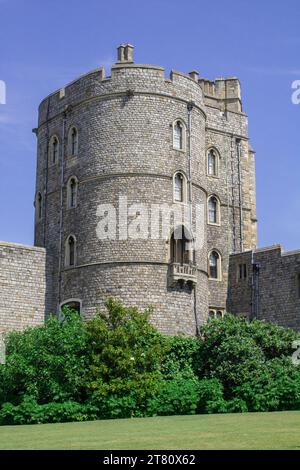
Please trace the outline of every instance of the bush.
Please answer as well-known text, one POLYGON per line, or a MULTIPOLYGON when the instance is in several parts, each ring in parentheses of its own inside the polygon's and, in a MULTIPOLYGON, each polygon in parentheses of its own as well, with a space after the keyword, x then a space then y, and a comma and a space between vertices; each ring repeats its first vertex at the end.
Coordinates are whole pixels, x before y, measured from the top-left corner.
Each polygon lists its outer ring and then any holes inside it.
POLYGON ((271 360, 267 363, 263 372, 258 378, 254 377, 250 380, 244 383, 235 390, 235 394, 243 399, 247 403, 249 411, 269 411, 292 410, 296 410, 300 409, 300 370, 294 366, 289 358, 276 358, 271 360))
POLYGON ((195 414, 197 408, 198 398, 198 389, 199 381, 193 369, 194 362, 199 346, 198 338, 192 337, 176 336, 178 337, 164 337, 165 351, 161 367, 162 378, 159 384, 158 391, 153 399, 148 400, 146 413, 149 415, 170 415, 195 414))
POLYGON ((161 364, 168 347, 163 337, 149 322, 150 311, 140 312, 134 308, 125 308, 119 303, 110 299, 107 304, 108 314, 100 313, 87 323, 89 365, 85 383, 89 400, 94 404, 107 403, 107 410, 113 410, 111 415, 106 411, 107 417, 112 417, 119 416, 121 412, 115 410, 120 408, 119 403, 127 403, 125 415, 135 415, 144 411, 146 401, 156 394, 161 380, 161 364))
POLYGON ((246 384, 261 384, 268 375, 268 370, 272 365, 272 359, 288 357, 289 368, 284 370, 295 369, 290 360, 292 353, 292 341, 297 338, 297 334, 293 331, 259 321, 249 322, 231 315, 227 315, 221 320, 214 320, 201 328, 201 339, 196 361, 196 371, 200 379, 205 378, 214 378, 219 380, 224 388, 224 396, 227 401, 237 397, 238 391, 246 384))
POLYGON ((221 412, 221 413, 226 411, 226 406, 225 401, 223 395, 223 387, 221 383, 216 379, 204 379, 199 382, 198 394, 198 400, 197 413, 216 413, 221 412))
POLYGON ((300 367, 291 364, 292 344, 298 335, 293 331, 259 321, 249 322, 227 314, 224 319, 216 319, 201 328, 201 338, 179 336, 175 337, 162 336, 149 322, 151 311, 141 312, 134 308, 125 308, 115 300, 108 300, 106 314, 100 313, 84 324, 76 312, 65 309, 63 322, 53 317, 49 318, 44 326, 29 329, 23 332, 9 334, 7 342, 7 360, 5 365, 0 366, 0 424, 18 424, 75 421, 160 415, 285 410, 300 409, 300 367))
POLYGON ((14 332, 9 334, 7 340, 7 354, 5 366, 0 366, 0 404, 8 402, 16 405, 22 403, 24 396, 31 397, 38 403, 60 402, 72 400, 81 401, 84 397, 83 383, 87 364, 87 337, 86 330, 77 312, 65 308, 63 321, 59 321, 56 317, 52 316, 46 322, 44 326, 27 329, 23 332, 14 332))
POLYGON ((187 377, 183 374, 179 374, 171 379, 162 381, 160 385, 159 390, 156 396, 147 403, 147 413, 150 415, 188 415, 196 413, 198 400, 198 392, 199 382, 197 378, 193 376, 191 377, 187 377))
POLYGON ((3 405, 0 411, 0 425, 7 425, 30 424, 54 423, 76 421, 81 421, 94 420, 98 418, 98 409, 90 405, 85 405, 74 402, 54 403, 39 405, 30 398, 25 398, 23 402, 19 405, 15 406, 10 403, 7 403, 3 405))

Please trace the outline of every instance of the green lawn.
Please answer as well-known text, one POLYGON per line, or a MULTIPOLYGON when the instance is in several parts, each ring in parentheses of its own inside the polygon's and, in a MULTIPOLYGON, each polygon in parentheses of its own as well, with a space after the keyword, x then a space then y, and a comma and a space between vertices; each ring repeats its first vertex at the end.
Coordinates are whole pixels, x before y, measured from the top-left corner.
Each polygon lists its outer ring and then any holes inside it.
POLYGON ((0 426, 0 449, 102 449, 111 450, 166 449, 300 449, 300 411, 292 412, 259 413, 214 415, 180 416, 98 421, 91 422, 18 426, 0 426))

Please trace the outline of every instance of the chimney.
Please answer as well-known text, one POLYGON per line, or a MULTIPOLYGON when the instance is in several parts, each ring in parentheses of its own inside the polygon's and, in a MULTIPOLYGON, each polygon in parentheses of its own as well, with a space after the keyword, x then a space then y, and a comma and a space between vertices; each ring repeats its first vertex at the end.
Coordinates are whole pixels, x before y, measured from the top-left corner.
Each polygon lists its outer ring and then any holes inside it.
POLYGON ((198 82, 199 74, 197 71, 193 70, 194 71, 189 72, 189 76, 194 80, 197 82, 198 82))
POLYGON ((117 51, 118 51, 117 58, 117 63, 124 62, 124 52, 125 46, 126 45, 122 44, 118 46, 117 51))
POLYGON ((133 63, 133 52, 134 46, 133 46, 130 44, 122 44, 117 48, 118 52, 118 58, 117 62, 118 64, 123 63, 133 63))

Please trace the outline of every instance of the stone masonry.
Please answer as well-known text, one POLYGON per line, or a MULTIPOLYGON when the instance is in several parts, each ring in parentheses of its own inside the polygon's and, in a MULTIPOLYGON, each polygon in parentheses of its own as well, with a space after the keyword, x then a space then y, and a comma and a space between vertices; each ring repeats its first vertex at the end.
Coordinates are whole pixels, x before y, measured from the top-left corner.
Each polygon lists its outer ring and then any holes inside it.
POLYGON ((244 316, 250 319, 259 319, 275 323, 282 326, 290 327, 300 331, 300 251, 283 252, 282 247, 279 245, 267 248, 259 249, 233 255, 230 258, 227 310, 232 313, 244 316), (246 275, 240 280, 240 266, 246 266, 246 275))
POLYGON ((36 326, 44 323, 46 307, 46 252, 44 248, 32 247, 10 243, 0 242, 0 342, 5 332, 13 330, 20 330, 30 326, 36 326))
MULTIPOLYGON (((232 277, 231 266, 238 254, 257 248, 257 231, 255 180, 255 155, 248 138, 248 117, 243 111, 240 84, 236 77, 222 78, 211 81, 200 77, 196 70, 186 74, 173 70, 168 77, 161 66, 133 64, 133 45, 119 45, 117 62, 112 67, 110 76, 106 76, 104 68, 93 70, 45 98, 40 104, 38 126, 34 131, 37 137, 37 163, 35 209, 35 248, 4 246, 2 262, 11 269, 0 272, 3 280, 0 285, 1 305, 0 327, 4 330, 20 328, 38 323, 50 312, 58 312, 63 304, 76 305, 83 318, 89 318, 102 308, 109 297, 120 299, 125 305, 134 305, 141 309, 153 306, 152 322, 163 332, 169 334, 195 334, 212 312, 224 313, 228 305, 233 305, 233 295, 228 287, 228 273, 232 277), (174 236, 176 226, 163 236, 128 236, 131 224, 140 225, 143 216, 149 219, 151 206, 174 205, 190 213, 189 241, 188 257, 178 262, 174 253, 174 236), (116 237, 98 239, 98 225, 104 215, 99 213, 99 207, 115 207, 116 237), (193 232, 197 218, 197 205, 202 207, 202 244, 195 249, 193 244, 199 233, 193 232), (181 202, 175 200, 175 176, 179 171, 185 186, 181 202), (218 217, 214 224, 209 220, 208 206, 211 195, 218 203, 218 217), (209 258, 212 252, 219 253, 218 276, 210 276, 209 258), (216 171, 212 175, 208 170, 208 154, 212 149, 217 157, 216 171), (174 146, 174 124, 180 121, 182 142, 180 148, 174 146), (120 207, 125 198, 129 225, 128 231, 120 207), (144 215, 135 206, 142 203, 149 209, 144 215), (72 240, 72 262, 67 261, 70 257, 70 240, 72 240), (10 307, 7 295, 13 300, 10 307)), ((241 291, 241 305, 247 304, 248 291, 241 291)))

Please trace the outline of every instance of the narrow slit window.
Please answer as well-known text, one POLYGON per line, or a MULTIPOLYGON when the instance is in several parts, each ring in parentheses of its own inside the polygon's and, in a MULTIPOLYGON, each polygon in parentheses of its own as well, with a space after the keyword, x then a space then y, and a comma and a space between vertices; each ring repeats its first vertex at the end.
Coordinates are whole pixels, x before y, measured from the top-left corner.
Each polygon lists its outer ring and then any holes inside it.
POLYGON ((218 174, 218 157, 216 152, 212 149, 208 151, 208 175, 211 176, 217 176, 218 174))
POLYGON ((212 279, 220 279, 220 255, 216 251, 212 251, 209 257, 209 278, 212 279))
POLYGON ((176 121, 174 125, 173 136, 173 145, 175 149, 179 150, 183 150, 183 125, 180 121, 176 121))
POLYGON ((217 224, 218 222, 218 201, 216 197, 213 196, 209 198, 208 205, 208 219, 210 224, 217 224))
POLYGON ((183 186, 184 179, 182 174, 181 173, 177 173, 175 176, 174 181, 174 196, 175 202, 183 202, 184 195, 183 186))

